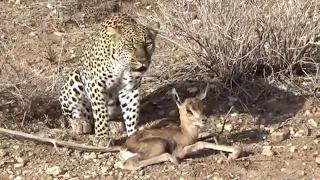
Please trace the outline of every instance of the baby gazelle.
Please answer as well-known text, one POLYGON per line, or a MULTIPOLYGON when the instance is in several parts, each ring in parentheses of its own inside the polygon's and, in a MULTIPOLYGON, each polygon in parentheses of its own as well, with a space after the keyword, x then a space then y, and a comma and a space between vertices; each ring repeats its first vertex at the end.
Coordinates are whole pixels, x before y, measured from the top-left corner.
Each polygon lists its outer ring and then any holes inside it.
POLYGON ((187 155, 198 150, 207 148, 222 151, 230 152, 229 159, 234 159, 238 157, 241 152, 240 148, 236 146, 226 146, 200 141, 197 142, 199 131, 199 127, 204 126, 204 116, 202 113, 203 108, 202 101, 206 96, 210 85, 207 85, 206 90, 195 97, 185 99, 185 101, 181 102, 177 92, 173 87, 172 94, 179 110, 181 126, 170 126, 159 129, 151 129, 138 131, 128 138, 119 154, 120 161, 115 164, 116 167, 129 170, 136 170, 151 165, 168 161, 178 164, 180 159, 183 159, 187 155))

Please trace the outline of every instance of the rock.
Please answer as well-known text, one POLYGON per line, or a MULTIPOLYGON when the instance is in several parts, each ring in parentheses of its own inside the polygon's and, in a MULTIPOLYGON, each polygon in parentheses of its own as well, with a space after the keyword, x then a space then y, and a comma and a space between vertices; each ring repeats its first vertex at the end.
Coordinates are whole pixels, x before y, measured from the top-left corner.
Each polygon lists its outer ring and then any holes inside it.
POLYGON ((18 162, 14 164, 15 169, 16 168, 19 168, 25 166, 25 165, 27 162, 27 160, 20 157, 15 157, 15 161, 18 162))
POLYGON ((20 157, 15 157, 15 158, 18 163, 22 163, 26 162, 26 160, 20 157))
POLYGON ((96 159, 97 158, 97 154, 94 152, 90 152, 92 153, 86 153, 83 155, 83 159, 88 160, 96 159))
POLYGON ((14 145, 10 147, 14 148, 13 149, 17 150, 21 147, 20 146, 16 145, 14 145))
POLYGON ((0 149, 0 159, 1 159, 8 155, 8 152, 2 149, 0 149))
POLYGON ((290 126, 289 131, 290 135, 293 136, 294 136, 295 132, 295 130, 291 127, 290 126))
POLYGON ((221 129, 223 125, 224 124, 218 123, 214 125, 219 129, 221 129))
POLYGON ((19 168, 24 166, 26 164, 20 163, 15 163, 14 166, 14 168, 19 168))
POLYGON ((23 171, 22 172, 23 177, 24 176, 27 176, 33 173, 32 172, 31 170, 25 170, 23 171))
POLYGON ((36 35, 36 33, 35 32, 31 32, 29 35, 29 36, 33 36, 32 37, 36 35))
POLYGON ((166 113, 163 111, 158 111, 158 114, 162 116, 166 113))
POLYGON ((187 91, 190 93, 194 93, 198 91, 199 90, 195 87, 191 87, 193 88, 187 88, 187 91))
POLYGON ((300 171, 300 173, 299 174, 303 176, 306 174, 304 171, 300 171))
POLYGON ((304 114, 304 116, 309 116, 311 114, 310 110, 306 110, 304 114))
POLYGON ((226 131, 231 132, 233 130, 233 126, 230 124, 226 124, 224 128, 226 131))
POLYGON ((317 128, 318 126, 318 124, 314 119, 310 119, 306 122, 308 122, 308 124, 314 128, 317 128))
POLYGON ((237 98, 232 96, 228 96, 229 103, 230 102, 235 102, 239 100, 237 98))
POLYGON ((273 143, 278 142, 280 142, 286 139, 287 137, 288 139, 288 134, 290 133, 278 132, 272 132, 270 138, 271 136, 271 142, 275 142, 273 143))
POLYGON ((69 174, 71 173, 65 173, 63 176, 64 179, 71 179, 73 177, 69 174))
POLYGON ((49 9, 53 9, 54 8, 51 4, 47 4, 46 7, 49 9))
POLYGON ((173 116, 176 115, 177 111, 176 110, 172 110, 169 112, 169 116, 173 116))
POLYGON ((140 170, 138 174, 141 176, 144 176, 145 175, 145 171, 144 170, 140 170))
POLYGON ((46 170, 45 172, 50 175, 54 175, 55 176, 63 174, 64 171, 58 166, 54 166, 52 167, 51 167, 47 169, 46 170))
POLYGON ((201 23, 201 20, 197 19, 193 19, 195 20, 192 20, 192 24, 195 25, 201 23))
POLYGON ((295 146, 291 146, 290 148, 290 152, 292 152, 292 153, 297 151, 297 147, 295 146))
POLYGON ((320 156, 318 156, 315 158, 315 162, 319 165, 320 165, 320 156))
POLYGON ((298 132, 297 132, 292 136, 295 137, 301 137, 309 135, 308 134, 308 132, 304 130, 298 130, 298 132))
POLYGON ((84 179, 90 179, 92 177, 89 175, 84 175, 84 179))
POLYGON ((234 117, 238 115, 238 113, 233 113, 229 115, 232 117, 234 117))
POLYGON ((15 180, 20 180, 24 179, 20 176, 18 176, 13 179, 15 180))
POLYGON ((77 177, 73 177, 73 178, 68 179, 70 180, 79 180, 81 178, 77 177))
POLYGON ((274 152, 270 149, 264 148, 266 149, 263 149, 261 154, 265 155, 266 156, 273 156, 274 154, 274 152))
POLYGON ((108 170, 110 170, 110 168, 104 166, 102 167, 101 168, 101 172, 103 173, 107 173, 108 170))
POLYGON ((266 149, 271 150, 273 148, 270 146, 263 146, 262 149, 266 149))

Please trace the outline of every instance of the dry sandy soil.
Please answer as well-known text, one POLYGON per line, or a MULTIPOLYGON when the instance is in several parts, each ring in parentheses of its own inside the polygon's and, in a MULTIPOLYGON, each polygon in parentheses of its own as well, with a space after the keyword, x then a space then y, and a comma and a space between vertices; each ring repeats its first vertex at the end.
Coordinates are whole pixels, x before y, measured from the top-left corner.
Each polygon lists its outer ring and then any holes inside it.
MULTIPOLYGON (((242 146, 245 151, 241 158, 233 162, 227 162, 222 154, 210 150, 202 151, 187 159, 178 165, 167 163, 151 166, 135 172, 118 170, 113 167, 116 160, 116 154, 106 153, 87 153, 64 148, 55 148, 51 145, 40 144, 0 134, 0 179, 110 179, 271 179, 320 179, 320 108, 318 98, 302 96, 256 82, 255 86, 249 93, 256 101, 248 105, 243 98, 237 99, 218 83, 211 83, 214 87, 206 101, 205 113, 209 118, 207 125, 203 130, 204 134, 216 134, 220 143, 225 144, 235 143, 242 146), (225 121, 224 132, 220 132, 225 121), (266 87, 267 91, 258 87, 266 87)), ((73 1, 42 1, 22 0, 20 5, 9 4, 5 1, 0 1, 0 51, 1 93, 0 102, 0 127, 18 130, 43 136, 68 140, 74 140, 84 143, 89 142, 89 136, 73 136, 60 125, 61 114, 59 104, 57 100, 57 93, 67 74, 77 63, 79 56, 79 48, 82 41, 97 28, 106 15, 114 10, 112 3, 105 1, 99 3, 95 1, 82 2, 81 6, 73 1)), ((183 53, 177 53, 178 49, 167 39, 159 37, 153 64, 143 81, 144 95, 141 122, 151 121, 167 117, 173 119, 177 117, 176 108, 168 93, 173 85, 184 97, 191 96, 204 86, 204 82, 197 81, 196 77, 190 82, 186 76, 177 81, 170 81, 175 74, 178 60, 185 58, 183 53)), ((123 1, 124 11, 131 11, 142 22, 148 19, 148 15, 153 13, 153 4, 135 1, 123 1)), ((186 71, 179 71, 185 74, 191 73, 186 71)))

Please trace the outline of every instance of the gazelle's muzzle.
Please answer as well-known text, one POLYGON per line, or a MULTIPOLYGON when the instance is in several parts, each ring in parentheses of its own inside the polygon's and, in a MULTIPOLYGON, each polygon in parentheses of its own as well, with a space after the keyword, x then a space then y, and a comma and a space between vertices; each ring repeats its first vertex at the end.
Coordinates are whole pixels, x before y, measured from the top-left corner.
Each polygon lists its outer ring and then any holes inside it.
POLYGON ((199 118, 197 118, 196 122, 192 123, 195 125, 201 127, 203 127, 207 120, 207 117, 203 115, 200 115, 199 118))

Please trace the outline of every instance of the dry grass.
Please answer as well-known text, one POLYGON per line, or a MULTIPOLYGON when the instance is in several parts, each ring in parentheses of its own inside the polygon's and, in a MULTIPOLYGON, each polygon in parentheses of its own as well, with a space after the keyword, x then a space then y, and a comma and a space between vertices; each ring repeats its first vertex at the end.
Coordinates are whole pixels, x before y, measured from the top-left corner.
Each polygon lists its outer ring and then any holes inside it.
MULTIPOLYGON (((285 78, 291 85, 297 76, 312 77, 313 80, 318 73, 320 60, 319 53, 320 29, 319 2, 315 0, 300 1, 288 0, 277 1, 255 0, 251 1, 245 0, 226 1, 196 0, 172 2, 158 2, 160 16, 166 23, 166 32, 167 36, 171 37, 171 41, 176 42, 179 48, 188 55, 191 61, 184 60, 184 66, 189 65, 188 70, 192 68, 208 75, 233 86, 237 86, 244 80, 260 77, 270 83, 285 78), (198 66, 197 70, 192 67, 198 66)), ((312 81, 315 86, 316 81, 312 81)))

